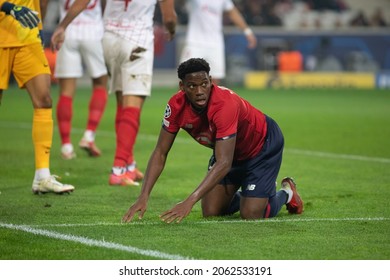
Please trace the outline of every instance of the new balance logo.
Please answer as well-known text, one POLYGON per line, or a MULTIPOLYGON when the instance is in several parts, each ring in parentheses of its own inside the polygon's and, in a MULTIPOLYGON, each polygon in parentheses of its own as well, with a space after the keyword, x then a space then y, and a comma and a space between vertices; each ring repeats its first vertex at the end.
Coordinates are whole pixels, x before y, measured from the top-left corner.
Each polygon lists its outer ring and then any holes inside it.
POLYGON ((255 190, 256 186, 255 184, 250 184, 247 186, 247 190, 250 191, 251 191, 255 190))

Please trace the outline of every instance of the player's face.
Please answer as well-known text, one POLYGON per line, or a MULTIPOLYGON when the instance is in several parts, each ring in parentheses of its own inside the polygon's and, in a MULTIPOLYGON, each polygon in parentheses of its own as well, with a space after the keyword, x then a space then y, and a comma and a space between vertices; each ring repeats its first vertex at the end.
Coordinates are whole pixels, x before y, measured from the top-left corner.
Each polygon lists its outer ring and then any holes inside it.
POLYGON ((212 85, 210 76, 204 71, 192 73, 186 75, 184 80, 180 82, 180 89, 184 91, 187 97, 195 109, 202 109, 207 107, 208 102, 211 90, 211 85, 212 85))

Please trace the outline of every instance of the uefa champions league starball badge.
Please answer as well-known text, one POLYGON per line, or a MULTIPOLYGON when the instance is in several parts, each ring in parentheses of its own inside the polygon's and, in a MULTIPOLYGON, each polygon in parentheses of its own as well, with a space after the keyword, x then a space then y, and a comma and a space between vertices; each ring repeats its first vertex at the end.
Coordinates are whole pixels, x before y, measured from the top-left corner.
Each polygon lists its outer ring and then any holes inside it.
POLYGON ((171 109, 169 104, 167 104, 164 115, 164 118, 167 118, 171 116, 171 109))

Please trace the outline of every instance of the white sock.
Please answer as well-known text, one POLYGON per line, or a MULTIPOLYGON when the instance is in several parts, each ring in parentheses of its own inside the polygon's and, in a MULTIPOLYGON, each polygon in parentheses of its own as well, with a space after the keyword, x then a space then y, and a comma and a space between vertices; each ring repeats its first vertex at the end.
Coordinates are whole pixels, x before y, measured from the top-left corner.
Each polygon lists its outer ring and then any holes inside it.
POLYGON ((112 167, 112 173, 118 176, 121 175, 122 175, 127 171, 126 167, 122 167, 114 166, 116 167, 112 167))
POLYGON ((293 191, 292 191, 290 186, 287 184, 285 184, 281 189, 287 193, 288 197, 286 204, 290 202, 293 196, 293 191))
POLYGON ((88 142, 94 142, 95 138, 95 132, 91 130, 86 130, 84 133, 84 134, 83 138, 88 142))
POLYGON ((74 151, 73 145, 70 143, 65 143, 67 144, 63 144, 61 148, 61 152, 66 154, 71 153, 74 151))
POLYGON ((136 163, 137 162, 133 161, 134 162, 129 165, 127 165, 127 170, 130 171, 134 171, 136 167, 136 163))
POLYGON ((48 178, 51 175, 50 172, 49 168, 43 168, 35 170, 35 173, 34 180, 39 180, 48 178))

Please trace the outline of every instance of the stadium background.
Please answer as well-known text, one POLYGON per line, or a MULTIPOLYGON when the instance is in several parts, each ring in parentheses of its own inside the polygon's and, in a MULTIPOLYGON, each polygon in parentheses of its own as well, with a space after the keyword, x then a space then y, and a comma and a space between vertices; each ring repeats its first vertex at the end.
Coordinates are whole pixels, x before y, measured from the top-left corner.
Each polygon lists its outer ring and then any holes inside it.
MULTIPOLYGON (((225 18, 225 31, 227 76, 223 84, 231 86, 245 86, 251 88, 280 87, 339 87, 374 88, 390 88, 390 0, 384 0, 280 0, 274 1, 264 0, 234 0, 237 6, 258 37, 258 47, 252 51, 246 48, 246 40, 242 33, 225 18), (302 71, 298 74, 284 73, 279 76, 277 55, 289 49, 297 50, 302 56, 302 71)), ((155 22, 155 64, 154 85, 161 85, 173 86, 177 84, 175 70, 178 64, 180 52, 183 45, 188 18, 185 6, 185 0, 175 0, 179 24, 176 37, 173 42, 164 42, 160 16, 156 8, 155 22)), ((50 36, 58 21, 58 1, 50 1, 48 9, 51 11, 45 19, 44 39, 45 45, 49 45, 50 36)), ((54 55, 47 50, 48 59, 53 61, 54 55)))

